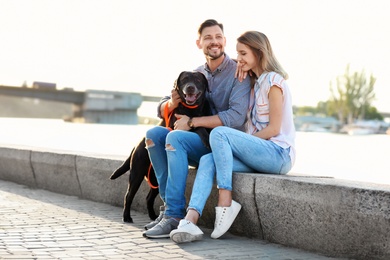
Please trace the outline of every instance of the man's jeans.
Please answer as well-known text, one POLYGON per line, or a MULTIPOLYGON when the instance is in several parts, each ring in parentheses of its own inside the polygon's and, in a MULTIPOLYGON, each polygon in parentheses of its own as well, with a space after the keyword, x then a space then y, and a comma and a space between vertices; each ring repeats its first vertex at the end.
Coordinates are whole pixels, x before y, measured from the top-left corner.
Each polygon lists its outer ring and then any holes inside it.
POLYGON ((160 126, 156 126, 147 131, 146 136, 146 145, 158 182, 160 195, 166 206, 165 215, 177 218, 183 218, 185 214, 186 201, 185 196, 186 181, 188 174, 188 165, 197 166, 201 157, 205 154, 210 153, 210 149, 205 147, 199 136, 195 132, 177 130, 171 131, 164 127, 160 126), (148 145, 151 140, 153 144, 148 145))

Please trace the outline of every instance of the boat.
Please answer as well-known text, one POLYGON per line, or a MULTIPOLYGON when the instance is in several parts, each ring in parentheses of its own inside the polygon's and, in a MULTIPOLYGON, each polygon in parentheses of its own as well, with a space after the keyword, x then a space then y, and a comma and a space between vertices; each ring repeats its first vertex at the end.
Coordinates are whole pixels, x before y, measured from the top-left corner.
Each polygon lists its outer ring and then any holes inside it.
POLYGON ((362 121, 357 121, 352 124, 347 124, 349 125, 344 126, 341 132, 347 133, 349 135, 361 135, 378 134, 380 133, 381 125, 382 124, 378 121, 370 120, 360 120, 362 121))

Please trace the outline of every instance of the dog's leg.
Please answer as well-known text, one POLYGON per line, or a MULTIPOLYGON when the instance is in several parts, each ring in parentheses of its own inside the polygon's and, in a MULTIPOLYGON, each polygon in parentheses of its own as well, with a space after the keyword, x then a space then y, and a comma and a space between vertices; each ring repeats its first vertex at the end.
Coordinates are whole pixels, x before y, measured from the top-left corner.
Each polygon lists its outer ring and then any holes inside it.
POLYGON ((150 164, 150 160, 149 157, 148 152, 145 147, 145 138, 143 138, 137 146, 131 156, 130 165, 130 172, 128 189, 126 193, 124 204, 123 219, 124 222, 132 222, 131 213, 130 214, 131 205, 135 195, 139 189, 140 186, 146 175, 147 175, 150 164))
POLYGON ((150 167, 150 171, 148 175, 149 180, 149 184, 151 187, 151 188, 148 194, 146 198, 146 200, 148 212, 150 219, 154 220, 158 217, 155 213, 154 208, 154 203, 155 199, 159 193, 158 184, 153 167, 150 167), (152 188, 153 187, 158 187, 156 188, 152 188))
POLYGON ((148 213, 151 220, 155 220, 158 216, 155 214, 154 207, 153 208, 155 199, 159 193, 158 187, 157 189, 150 188, 150 190, 146 198, 148 213))
POLYGON ((130 209, 132 201, 131 194, 131 185, 129 181, 128 186, 126 193, 124 197, 124 201, 123 216, 123 222, 132 223, 133 223, 132 217, 131 216, 130 209))
POLYGON ((132 168, 130 171, 130 173, 128 187, 125 197, 124 202, 123 216, 123 220, 124 222, 133 223, 133 221, 131 217, 131 208, 132 202, 143 180, 144 174, 136 171, 132 168))

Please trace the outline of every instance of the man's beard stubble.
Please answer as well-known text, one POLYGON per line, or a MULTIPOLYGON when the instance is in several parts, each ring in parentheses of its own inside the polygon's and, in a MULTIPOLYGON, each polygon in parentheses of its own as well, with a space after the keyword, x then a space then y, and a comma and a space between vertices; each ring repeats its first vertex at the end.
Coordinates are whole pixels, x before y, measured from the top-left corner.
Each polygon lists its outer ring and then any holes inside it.
POLYGON ((221 53, 217 55, 211 55, 209 52, 205 53, 206 58, 210 59, 211 60, 215 60, 219 58, 225 54, 224 50, 223 52, 222 50, 221 53))

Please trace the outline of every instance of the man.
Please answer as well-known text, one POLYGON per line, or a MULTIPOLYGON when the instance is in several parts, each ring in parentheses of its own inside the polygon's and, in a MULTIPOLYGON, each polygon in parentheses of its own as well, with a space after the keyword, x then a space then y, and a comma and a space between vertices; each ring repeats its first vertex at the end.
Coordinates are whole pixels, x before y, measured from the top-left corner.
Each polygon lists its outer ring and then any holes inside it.
MULTIPOLYGON (((160 215, 156 220, 145 226, 144 237, 155 238, 169 237, 170 232, 178 226, 180 220, 184 217, 186 204, 185 193, 188 170, 188 165, 197 166, 202 156, 212 151, 203 144, 197 133, 187 131, 192 128, 199 127, 212 128, 223 125, 241 130, 243 130, 247 111, 249 106, 250 82, 249 76, 241 82, 235 78, 237 64, 225 54, 224 49, 227 42, 223 32, 223 25, 214 20, 210 19, 201 24, 198 31, 198 38, 196 42, 198 48, 202 50, 206 59, 206 64, 195 69, 203 73, 207 78, 209 85, 209 91, 206 95, 212 110, 212 116, 189 118, 184 115, 177 115, 178 119, 175 124, 175 131, 170 131, 163 127, 157 126, 147 131, 146 136, 146 145, 159 185, 160 196, 164 202, 165 208, 161 210, 160 215)), ((160 102, 159 111, 161 117, 166 105, 170 112, 178 106, 180 98, 176 91, 172 91, 171 98, 167 97, 160 102)))

